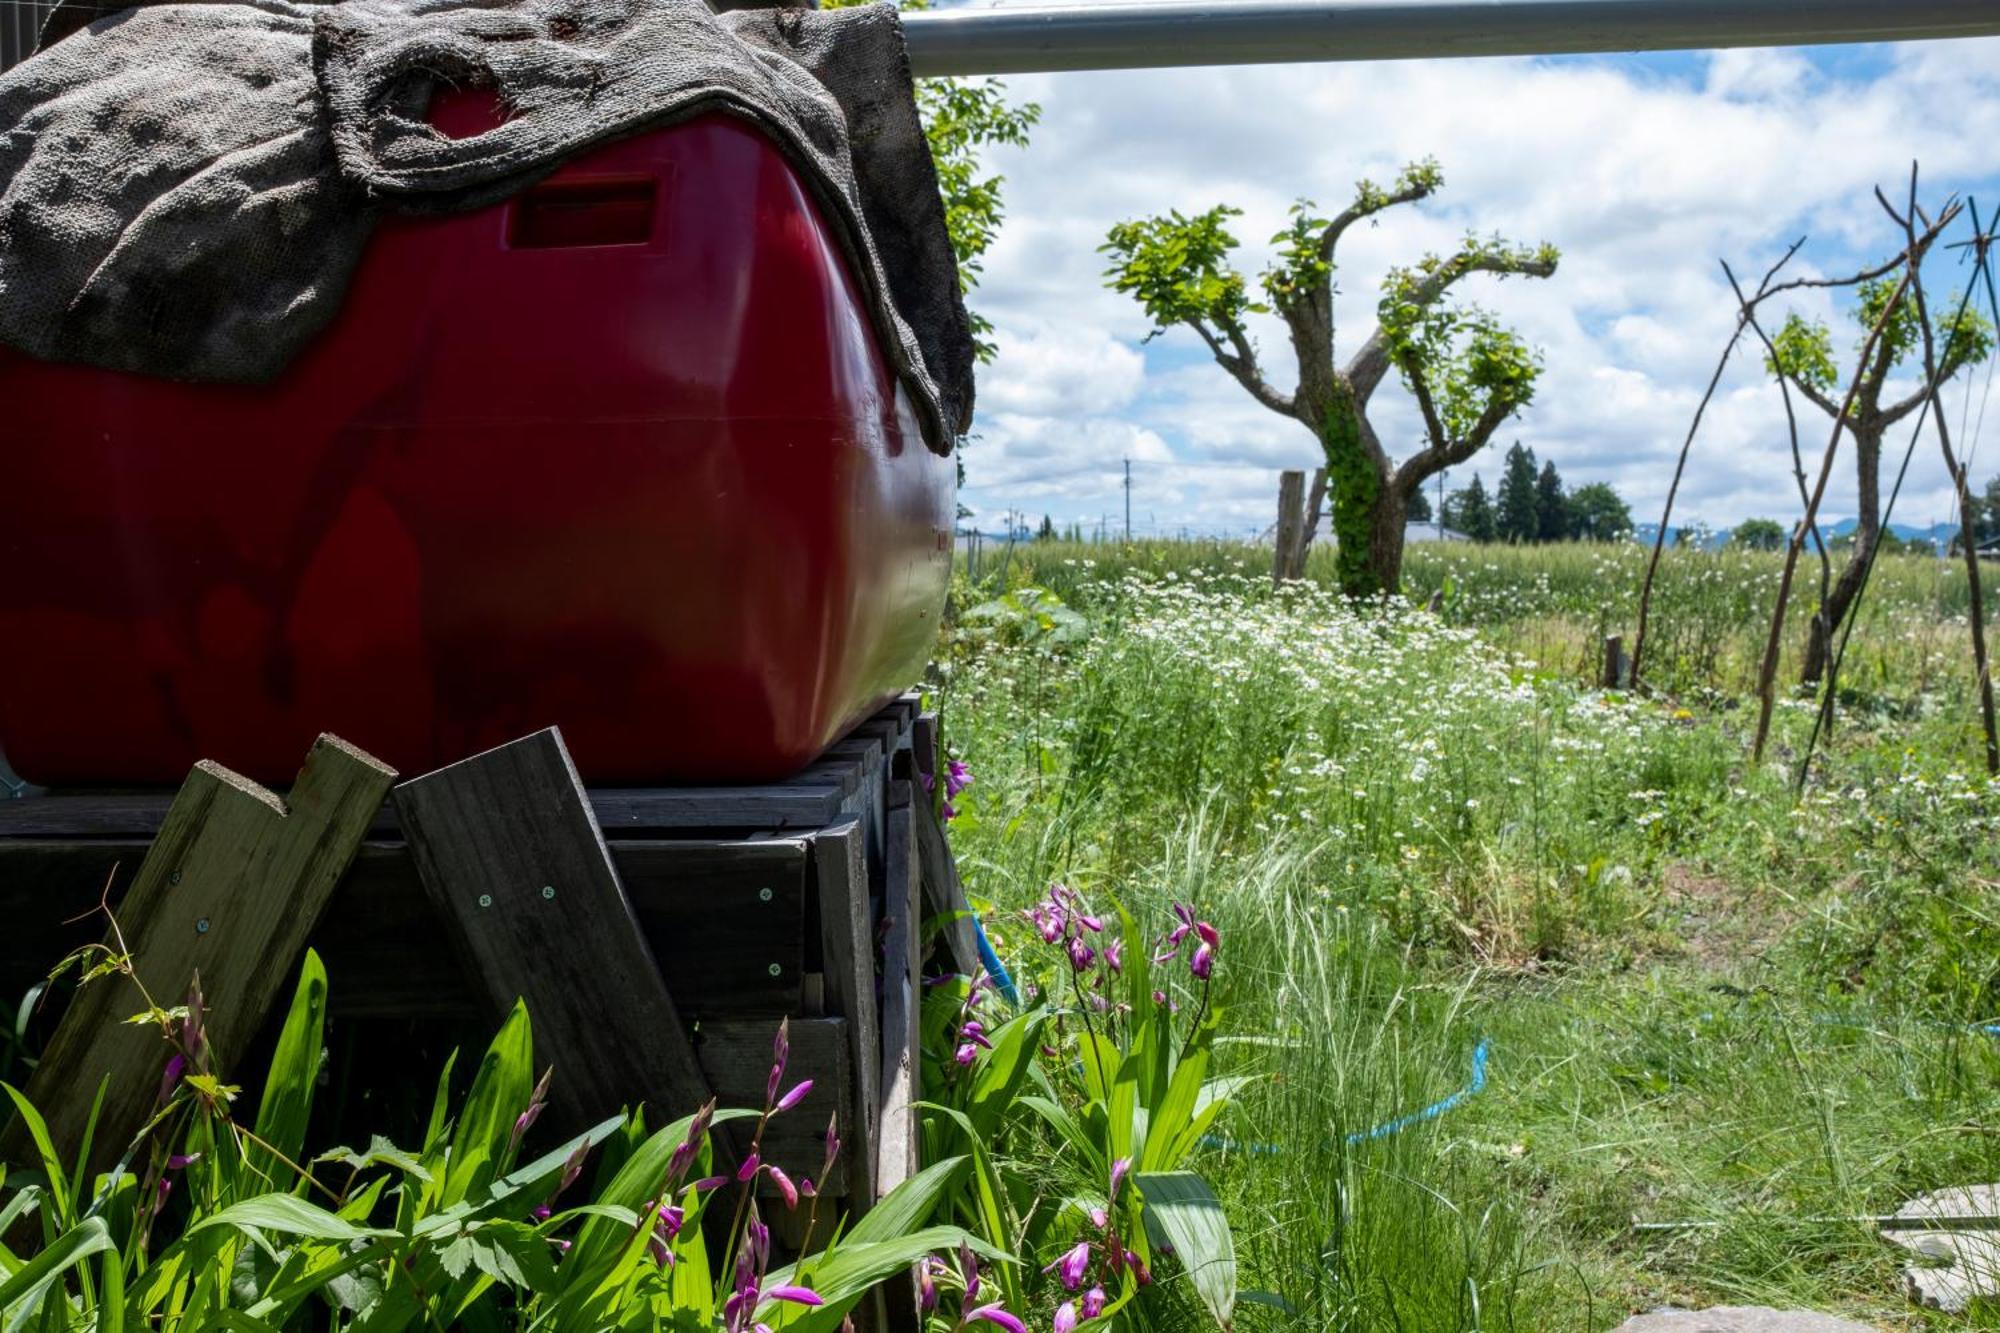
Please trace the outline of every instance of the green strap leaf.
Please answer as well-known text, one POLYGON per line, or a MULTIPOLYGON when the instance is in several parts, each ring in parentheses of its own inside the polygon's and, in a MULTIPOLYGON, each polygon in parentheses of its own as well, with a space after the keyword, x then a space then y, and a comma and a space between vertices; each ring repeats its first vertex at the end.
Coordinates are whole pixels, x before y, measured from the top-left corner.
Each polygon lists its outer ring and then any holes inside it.
POLYGON ((1144 1219, 1157 1244, 1170 1244, 1179 1258, 1199 1299, 1222 1329, 1229 1330, 1237 1297, 1237 1270, 1232 1236, 1225 1211, 1205 1179, 1193 1172, 1137 1173, 1132 1179, 1144 1202, 1144 1219))
POLYGON ((257 1196, 226 1207, 191 1226, 187 1234, 191 1236, 216 1227, 231 1227, 250 1235, 268 1233, 339 1242, 362 1241, 398 1235, 394 1230, 361 1226, 296 1196, 274 1193, 257 1196))
POLYGON ((302 1150, 319 1070, 328 987, 325 968, 314 950, 306 950, 295 993, 266 1074, 254 1130, 256 1137, 270 1148, 251 1143, 246 1154, 252 1171, 280 1189, 291 1183, 294 1174, 277 1155, 296 1163, 302 1150))
POLYGON ((21 1327, 35 1314, 49 1289, 64 1273, 95 1255, 115 1248, 103 1219, 93 1218, 64 1233, 53 1243, 0 1284, 0 1315, 4 1315, 4 1328, 9 1331, 21 1327))

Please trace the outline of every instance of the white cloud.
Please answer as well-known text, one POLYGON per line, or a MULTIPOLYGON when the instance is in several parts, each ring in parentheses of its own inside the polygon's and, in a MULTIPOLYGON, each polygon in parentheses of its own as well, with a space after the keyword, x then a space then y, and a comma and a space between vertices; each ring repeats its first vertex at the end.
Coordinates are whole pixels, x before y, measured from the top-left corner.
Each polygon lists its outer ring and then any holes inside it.
POLYGON ((1145 375, 1145 359, 1137 349, 1113 337, 1107 329, 1023 319, 995 331, 996 360, 979 384, 981 409, 1018 414, 1067 415, 1107 413, 1129 406, 1137 395, 1145 375))
MULTIPOLYGON (((1436 199, 1349 234, 1339 272, 1345 349, 1365 335, 1385 269, 1453 244, 1468 229, 1560 244, 1564 261, 1553 281, 1468 282, 1465 294, 1498 311, 1546 354, 1547 370, 1533 405, 1496 440, 1522 439, 1576 482, 1612 480, 1642 514, 1659 506, 1691 414, 1733 326, 1733 304, 1717 260, 1727 258, 1747 285, 1800 234, 1812 237, 1793 271, 1835 273, 1890 251, 1895 240, 1869 194, 1878 181, 1894 190, 1921 156, 1928 198, 1967 188, 2000 196, 2000 40, 1841 50, 1834 59, 1792 51, 1732 52, 1674 59, 1489 60, 1048 75, 1010 81, 1045 109, 1031 148, 994 155, 1008 179, 1008 218, 974 301, 998 325, 999 358, 982 380, 981 437, 967 451, 968 503, 989 513, 1016 506, 1085 520, 1122 510, 1122 457, 1135 457, 1135 526, 1144 500, 1156 528, 1242 529, 1273 508, 1276 469, 1314 461, 1310 434, 1255 404, 1183 330, 1144 344, 1150 326, 1134 301, 1102 288, 1100 242, 1112 221, 1165 210, 1237 204, 1242 268, 1254 277, 1295 195, 1337 208, 1361 174, 1386 180, 1404 160, 1436 155, 1448 181, 1436 199)), ((1746 342, 1696 443, 1682 491, 1683 512, 1719 524, 1797 506, 1782 411, 1746 342)), ((1899 516, 1926 522, 1946 493, 1934 443, 1921 444, 1899 516)), ((1413 448, 1418 427, 1405 394, 1392 383, 1376 400, 1374 421, 1393 453, 1413 448)), ((1265 318, 1254 326, 1270 377, 1287 389, 1294 379, 1282 326, 1265 318)), ((1828 422, 1807 408, 1801 442, 1813 462, 1824 447, 1828 422)), ((1795 309, 1839 320, 1824 294, 1802 292, 1795 309)), ((1845 468, 1828 492, 1830 513, 1853 503, 1845 468)), ((1498 456, 1476 461, 1491 481, 1498 456)))

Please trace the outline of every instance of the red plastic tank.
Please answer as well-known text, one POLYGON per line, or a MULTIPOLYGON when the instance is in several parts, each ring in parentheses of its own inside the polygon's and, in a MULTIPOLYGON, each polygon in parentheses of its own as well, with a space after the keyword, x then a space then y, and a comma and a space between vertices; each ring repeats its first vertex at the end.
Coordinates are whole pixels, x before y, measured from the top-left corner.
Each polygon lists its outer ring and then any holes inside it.
MULTIPOLYGON (((602 784, 768 780, 793 771, 922 670, 948 578, 955 467, 926 447, 826 221, 778 150, 745 122, 714 115, 597 148, 507 204, 453 217, 386 220, 375 234, 335 324, 272 385, 194 385, 36 361, 0 348, 0 748, 20 775, 45 785, 174 783, 204 756, 268 782, 288 782, 315 734, 332 730, 412 774, 558 723, 586 780, 602 784)), ((450 133, 477 132, 479 110, 439 108, 432 119, 450 133)))

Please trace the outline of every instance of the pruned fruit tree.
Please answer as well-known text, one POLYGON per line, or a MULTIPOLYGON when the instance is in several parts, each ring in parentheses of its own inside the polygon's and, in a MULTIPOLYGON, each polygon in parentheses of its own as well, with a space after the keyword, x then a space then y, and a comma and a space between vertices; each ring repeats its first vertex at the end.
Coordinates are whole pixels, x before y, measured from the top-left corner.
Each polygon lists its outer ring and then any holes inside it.
POLYGON ((1337 249, 1354 225, 1434 194, 1444 182, 1438 165, 1429 160, 1409 165, 1388 188, 1363 180, 1350 204, 1329 218, 1304 199, 1292 208, 1290 225, 1273 239, 1278 255, 1260 276, 1256 292, 1231 262, 1238 243, 1229 226, 1242 210, 1223 204, 1189 217, 1177 212, 1117 224, 1101 249, 1110 256, 1107 284, 1138 299, 1160 333, 1182 325, 1198 334, 1218 362, 1265 408, 1300 422, 1321 443, 1330 483, 1338 576, 1345 593, 1361 598, 1399 589, 1407 505, 1424 480, 1477 454, 1502 423, 1528 405, 1541 369, 1540 355, 1489 311, 1454 299, 1458 284, 1475 275, 1550 277, 1559 257, 1551 245, 1520 246, 1495 237, 1467 236, 1456 250, 1392 270, 1383 282, 1371 329, 1343 362, 1336 348, 1337 249), (1414 398, 1422 421, 1423 446, 1399 463, 1390 457, 1370 420, 1370 403, 1392 369, 1414 398), (1296 388, 1284 393, 1267 375, 1247 326, 1249 316, 1274 312, 1286 326, 1296 360, 1296 388))

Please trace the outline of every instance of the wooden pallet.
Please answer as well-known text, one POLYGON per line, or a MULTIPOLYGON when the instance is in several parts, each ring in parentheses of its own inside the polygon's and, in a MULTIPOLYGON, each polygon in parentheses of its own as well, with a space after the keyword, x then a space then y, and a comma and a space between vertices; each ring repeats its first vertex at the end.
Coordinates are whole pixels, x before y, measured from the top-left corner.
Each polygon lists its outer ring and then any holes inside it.
MULTIPOLYGON (((890 703, 797 776, 756 787, 583 790, 552 731, 400 785, 389 803, 364 790, 349 847, 314 902, 298 877, 239 876, 226 894, 282 895, 282 910, 260 913, 291 931, 240 931, 241 903, 205 904, 194 936, 167 843, 188 820, 187 792, 56 792, 0 804, 0 994, 21 995, 64 953, 105 935, 94 908, 105 891, 122 924, 143 913, 148 937, 126 939, 142 966, 157 959, 156 992, 198 968, 209 1006, 255 1005, 221 1059, 239 1058, 306 943, 327 965, 334 1030, 388 1024, 397 1032, 488 1030, 517 994, 527 997, 539 1055, 558 1065, 558 1119, 586 1122, 638 1101, 683 1103, 710 1093, 726 1106, 760 1104, 777 1021, 789 1018, 795 1076, 815 1079, 812 1097, 774 1126, 764 1151, 795 1177, 820 1173, 820 1132, 838 1112, 849 1166, 821 1189, 862 1209, 914 1169, 918 1057, 914 1042, 921 966, 976 968, 969 921, 924 782, 935 769, 936 730, 910 695, 890 703), (926 919, 945 923, 934 938, 919 929, 926 919)), ((58 1127, 85 1111, 105 1056, 63 1033, 97 1029, 131 1011, 130 999, 85 991, 50 1045, 71 1050, 43 1109, 58 1127)), ((227 774, 218 781, 230 798, 284 814, 277 798, 227 774)), ((156 1086, 161 1052, 147 1048, 137 1082, 156 1086)), ((259 824, 282 839, 286 824, 273 813, 259 824)))

